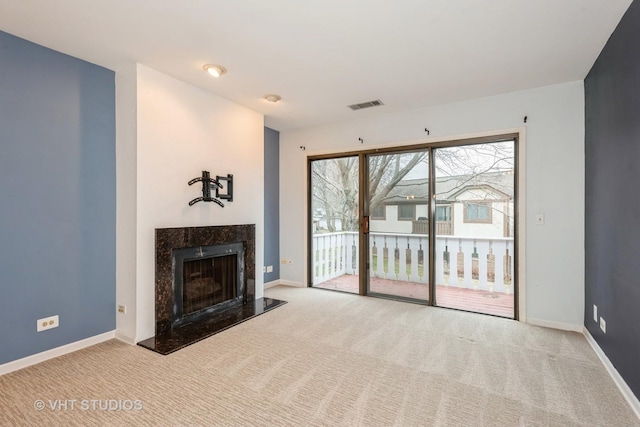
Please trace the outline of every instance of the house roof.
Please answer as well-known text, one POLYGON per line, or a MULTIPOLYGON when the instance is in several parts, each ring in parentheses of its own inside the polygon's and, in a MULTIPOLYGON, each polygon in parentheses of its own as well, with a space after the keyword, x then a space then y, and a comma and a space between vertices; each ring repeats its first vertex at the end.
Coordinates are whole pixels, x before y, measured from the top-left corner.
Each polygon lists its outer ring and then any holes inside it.
POLYGON ((321 2, 282 0, 203 1, 145 0, 88 1, 84 0, 0 0, 0 30, 131 76, 139 63, 264 114, 266 126, 282 131, 415 109, 584 79, 632 0, 457 0, 403 0, 392 2, 385 0, 325 0, 321 2), (221 79, 212 79, 202 70, 205 63, 221 64, 228 71, 221 79), (353 112, 346 106, 380 99, 385 105, 353 112), (283 96, 276 105, 262 99, 269 92, 283 96))
MULTIPOLYGON (((496 193, 496 197, 500 199, 505 198, 513 198, 514 194, 514 174, 511 172, 494 172, 481 174, 440 177, 436 178, 436 202, 454 201, 463 192, 481 188, 496 193)), ((427 202, 428 192, 428 179, 410 179, 400 181, 390 192, 382 202, 386 204, 402 204, 406 203, 417 204, 422 204, 427 202)))

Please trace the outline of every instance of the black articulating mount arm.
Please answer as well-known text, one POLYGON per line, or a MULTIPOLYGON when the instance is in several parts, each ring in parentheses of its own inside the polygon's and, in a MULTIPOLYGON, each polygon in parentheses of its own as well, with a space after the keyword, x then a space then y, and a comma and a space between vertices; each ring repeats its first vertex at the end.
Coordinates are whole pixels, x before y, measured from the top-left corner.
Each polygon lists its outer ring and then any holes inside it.
POLYGON ((226 188, 227 186, 226 195, 219 191, 224 188, 221 184, 216 189, 216 198, 222 199, 232 203, 233 199, 233 175, 228 173, 226 177, 220 176, 216 176, 216 180, 218 183, 222 181, 226 182, 226 188))
POLYGON ((211 187, 213 184, 216 188, 216 193, 218 189, 223 187, 217 180, 210 177, 210 173, 207 171, 202 171, 202 176, 193 179, 188 182, 190 186, 198 182, 202 182, 202 197, 195 198, 189 202, 189 206, 192 206, 200 201, 205 202, 213 202, 217 204, 222 207, 225 205, 219 200, 211 196, 211 187))

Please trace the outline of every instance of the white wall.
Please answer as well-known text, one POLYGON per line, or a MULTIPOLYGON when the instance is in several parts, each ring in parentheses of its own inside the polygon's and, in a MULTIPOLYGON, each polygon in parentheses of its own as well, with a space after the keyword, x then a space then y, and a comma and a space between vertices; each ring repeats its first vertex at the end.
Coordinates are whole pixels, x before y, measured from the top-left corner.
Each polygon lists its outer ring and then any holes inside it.
POLYGON ((263 115, 146 67, 137 65, 137 185, 136 247, 136 342, 155 335, 155 286, 154 282, 155 256, 154 228, 240 224, 256 224, 256 299, 263 296, 263 281, 261 272, 263 263, 264 183, 264 122, 263 115), (188 186, 187 181, 200 175, 204 169, 214 175, 234 174, 234 202, 225 202, 224 209, 213 203, 199 203, 190 207, 187 202, 201 195, 201 185, 188 186))
POLYGON ((131 344, 135 344, 136 328, 136 208, 137 207, 136 184, 137 107, 137 69, 134 63, 116 71, 116 172, 117 187, 116 194, 117 201, 116 208, 116 304, 126 306, 126 314, 116 314, 116 329, 118 338, 131 344))
POLYGON ((292 264, 282 265, 281 278, 284 282, 306 284, 306 155, 354 150, 459 137, 526 126, 525 218, 534 218, 535 213, 545 212, 546 225, 537 227, 532 221, 526 221, 525 261, 526 310, 528 321, 575 330, 583 325, 584 285, 584 97, 583 82, 579 81, 441 106, 311 128, 281 132, 280 164, 287 166, 281 168, 280 207, 281 257, 292 260, 292 264), (430 139, 425 138, 425 127, 430 129, 430 139), (527 125, 522 124, 525 114, 528 118, 527 125), (364 138, 361 145, 357 138, 364 138))

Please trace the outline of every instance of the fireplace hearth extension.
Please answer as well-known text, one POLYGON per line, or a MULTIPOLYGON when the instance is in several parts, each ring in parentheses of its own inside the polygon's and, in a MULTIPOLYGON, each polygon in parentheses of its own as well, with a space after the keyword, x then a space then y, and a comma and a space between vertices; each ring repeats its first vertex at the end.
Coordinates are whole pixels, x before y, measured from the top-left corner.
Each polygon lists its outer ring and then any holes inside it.
POLYGON ((255 299, 255 224, 238 225, 155 229, 156 239, 155 306, 156 320, 156 335, 137 344, 161 354, 168 354, 272 309, 287 302, 268 298, 255 299))

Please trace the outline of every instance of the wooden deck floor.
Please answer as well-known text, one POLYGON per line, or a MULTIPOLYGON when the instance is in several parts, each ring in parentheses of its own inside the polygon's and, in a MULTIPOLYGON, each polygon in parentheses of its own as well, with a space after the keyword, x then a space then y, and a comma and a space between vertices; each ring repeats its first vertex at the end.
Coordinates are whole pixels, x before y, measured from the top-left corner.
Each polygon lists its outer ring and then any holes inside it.
MULTIPOLYGON (((514 318, 514 294, 509 294, 464 288, 453 286, 436 285, 436 296, 437 306, 464 310, 510 318, 514 318)), ((425 284, 377 278, 370 278, 370 292, 424 300, 428 300, 428 286, 425 284)), ((358 275, 344 275, 313 286, 317 288, 330 289, 358 294, 358 275)))

